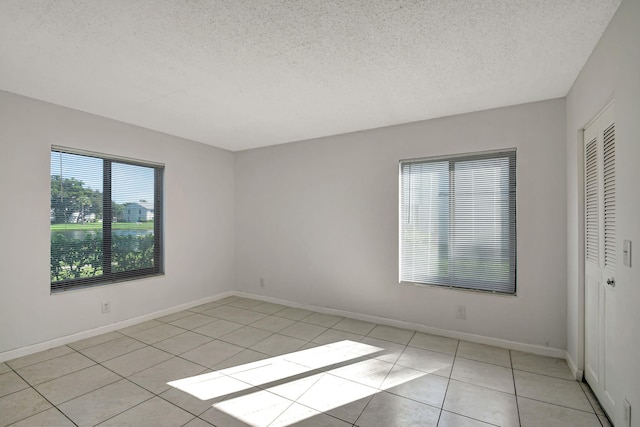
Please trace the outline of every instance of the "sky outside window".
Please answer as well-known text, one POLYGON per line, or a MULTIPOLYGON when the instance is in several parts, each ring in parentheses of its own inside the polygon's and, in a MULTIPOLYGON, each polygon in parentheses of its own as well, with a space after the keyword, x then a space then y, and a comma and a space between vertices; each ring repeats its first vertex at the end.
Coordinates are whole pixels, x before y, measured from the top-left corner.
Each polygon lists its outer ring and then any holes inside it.
MULTIPOLYGON (((153 204, 154 184, 154 168, 138 166, 112 162, 112 182, 127 182, 128 186, 112 186, 112 200, 116 203, 121 204, 135 202, 143 200, 153 204)), ((103 188, 102 166, 104 160, 93 157, 57 152, 51 152, 51 175, 60 176, 64 178, 73 178, 83 182, 83 187, 102 192, 103 188)))

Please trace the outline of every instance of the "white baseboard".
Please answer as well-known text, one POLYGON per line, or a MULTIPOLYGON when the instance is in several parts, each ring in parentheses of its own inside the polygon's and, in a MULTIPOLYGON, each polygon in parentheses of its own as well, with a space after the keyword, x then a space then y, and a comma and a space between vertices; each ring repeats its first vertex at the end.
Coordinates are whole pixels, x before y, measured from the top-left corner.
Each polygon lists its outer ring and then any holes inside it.
POLYGON ((448 330, 377 316, 324 307, 298 303, 293 301, 236 291, 229 291, 219 294, 133 318, 92 329, 0 353, 0 362, 6 361, 77 341, 121 329, 136 324, 224 298, 233 295, 243 297, 310 310, 321 313, 353 318, 359 320, 406 329, 488 345, 540 355, 566 359, 572 372, 577 379, 582 377, 582 371, 578 369, 565 350, 534 345, 462 332, 448 330))
POLYGON ((540 355, 564 359, 566 356, 566 351, 562 349, 540 346, 462 332, 454 331, 431 327, 425 325, 408 322, 377 316, 324 307, 298 303, 293 301, 236 291, 233 294, 237 296, 255 299, 309 310, 321 313, 353 318, 359 320, 427 333, 457 339, 519 351, 540 355))
POLYGON ((582 369, 578 369, 576 362, 572 359, 568 351, 565 351, 565 359, 574 377, 577 381, 582 381, 584 373, 582 369))
POLYGON ((226 297, 235 295, 235 292, 228 291, 215 296, 203 298, 198 300, 165 309, 144 315, 88 330, 23 347, 6 351, 0 353, 0 362, 2 362, 53 348, 59 346, 106 333, 118 330, 136 324, 163 316, 171 314, 203 304, 221 299, 226 297))

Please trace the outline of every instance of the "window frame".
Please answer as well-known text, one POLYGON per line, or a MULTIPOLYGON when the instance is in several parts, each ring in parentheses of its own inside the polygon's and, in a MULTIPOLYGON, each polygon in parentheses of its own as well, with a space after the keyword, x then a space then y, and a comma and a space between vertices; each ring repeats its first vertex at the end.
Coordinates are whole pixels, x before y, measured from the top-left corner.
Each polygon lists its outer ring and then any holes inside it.
MULTIPOLYGON (((478 152, 406 159, 400 160, 398 166, 399 183, 398 204, 398 232, 398 260, 399 264, 398 269, 399 285, 412 285, 445 289, 450 289, 469 292, 480 292, 484 294, 507 296, 517 296, 518 287, 517 272, 517 148, 512 148, 501 149, 478 152), (444 284, 402 280, 403 274, 403 238, 403 165, 415 163, 430 163, 447 162, 448 177, 450 190, 448 194, 449 220, 447 232, 448 236, 447 240, 450 248, 452 241, 452 230, 456 229, 453 220, 454 212, 454 199, 455 195, 451 188, 454 186, 452 174, 455 172, 454 163, 459 162, 489 159, 496 159, 505 157, 509 159, 509 196, 508 207, 510 214, 508 219, 509 223, 510 285, 512 280, 513 293, 487 289, 485 287, 457 286, 453 284, 444 284)), ((481 278, 475 283, 492 283, 485 279, 481 278)), ((451 255, 450 251, 447 256, 448 261, 451 255)))
MULTIPOLYGON (((103 258, 102 262, 103 274, 95 276, 67 279, 50 283, 51 294, 77 289, 106 285, 114 283, 164 275, 164 239, 163 235, 164 199, 164 164, 149 161, 145 161, 90 151, 52 145, 49 153, 60 153, 96 158, 102 160, 103 164, 103 202, 102 240, 103 258), (112 195, 112 163, 152 168, 154 175, 154 223, 153 227, 154 237, 154 244, 153 267, 117 272, 112 272, 112 228, 113 218, 112 195)), ((52 248, 50 243, 50 253, 52 248)))

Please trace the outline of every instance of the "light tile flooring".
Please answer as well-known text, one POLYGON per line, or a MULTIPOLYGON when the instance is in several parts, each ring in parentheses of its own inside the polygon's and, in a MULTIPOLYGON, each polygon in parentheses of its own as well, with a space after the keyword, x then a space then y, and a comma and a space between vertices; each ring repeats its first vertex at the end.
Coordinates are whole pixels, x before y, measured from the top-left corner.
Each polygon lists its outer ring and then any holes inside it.
POLYGON ((232 297, 43 352, 0 363, 0 425, 31 426, 289 426, 489 426, 606 426, 610 425, 587 385, 572 380, 566 361, 462 341, 238 297, 232 297))

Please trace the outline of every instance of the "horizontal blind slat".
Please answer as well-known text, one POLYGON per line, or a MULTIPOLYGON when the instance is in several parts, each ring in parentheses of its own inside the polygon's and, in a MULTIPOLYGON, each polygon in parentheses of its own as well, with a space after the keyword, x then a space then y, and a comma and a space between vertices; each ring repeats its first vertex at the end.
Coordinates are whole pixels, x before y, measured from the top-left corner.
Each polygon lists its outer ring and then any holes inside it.
POLYGON ((400 281, 510 293, 515 293, 515 231, 515 151, 465 156, 446 159, 401 162, 401 232, 400 281))
POLYGON ((162 166, 146 164, 129 159, 117 160, 110 156, 95 155, 85 152, 80 153, 70 149, 52 148, 51 153, 51 291, 58 291, 107 283, 152 275, 161 274, 161 234, 162 166))

